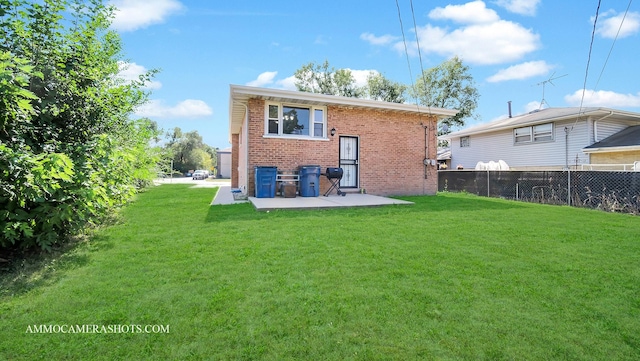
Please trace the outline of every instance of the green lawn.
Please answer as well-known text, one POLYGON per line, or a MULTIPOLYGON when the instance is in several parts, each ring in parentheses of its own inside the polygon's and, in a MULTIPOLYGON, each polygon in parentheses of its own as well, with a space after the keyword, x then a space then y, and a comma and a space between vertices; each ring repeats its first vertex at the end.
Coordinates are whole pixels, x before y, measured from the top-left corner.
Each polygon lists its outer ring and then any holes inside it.
POLYGON ((136 202, 122 212, 122 221, 97 233, 92 240, 49 262, 37 272, 4 274, 0 294, 0 359, 17 360, 188 360, 503 360, 640 360, 640 217, 574 208, 521 203, 457 194, 443 194, 431 197, 404 197, 415 205, 326 210, 255 212, 250 204, 209 207, 215 189, 188 189, 186 185, 163 185, 140 195, 136 202), (30 325, 169 325, 169 333, 36 334, 27 332, 30 325))

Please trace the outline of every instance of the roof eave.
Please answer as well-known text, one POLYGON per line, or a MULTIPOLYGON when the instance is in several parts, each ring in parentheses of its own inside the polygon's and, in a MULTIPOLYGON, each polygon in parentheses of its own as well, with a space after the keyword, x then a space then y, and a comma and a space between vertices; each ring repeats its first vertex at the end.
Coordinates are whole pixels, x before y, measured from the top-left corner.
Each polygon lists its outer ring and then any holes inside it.
POLYGON ((640 151, 640 145, 634 145, 630 146, 624 146, 608 147, 588 148, 584 148, 581 150, 585 153, 599 153, 616 152, 639 151, 640 151))
MULTIPOLYGON (((596 109, 566 115, 546 118, 539 119, 521 123, 500 125, 493 128, 487 128, 476 130, 472 129, 462 130, 440 136, 439 139, 448 140, 455 138, 473 135, 482 134, 529 126, 549 122, 556 122, 564 120, 574 119, 577 117, 590 117, 598 115, 614 115, 637 116, 637 113, 617 110, 602 107, 596 109)), ((482 124, 477 127, 482 128, 482 124)), ((525 116, 529 114, 525 114, 520 116, 525 116)))
POLYGON ((230 124, 230 135, 238 132, 243 119, 238 119, 234 118, 234 106, 242 104, 246 105, 246 99, 253 98, 273 99, 279 101, 289 101, 294 102, 342 106, 358 108, 364 108, 385 110, 402 112, 434 115, 439 120, 451 117, 457 114, 457 110, 419 106, 414 104, 397 103, 385 102, 367 99, 303 92, 277 89, 253 87, 236 85, 230 85, 230 103, 229 108, 230 124))

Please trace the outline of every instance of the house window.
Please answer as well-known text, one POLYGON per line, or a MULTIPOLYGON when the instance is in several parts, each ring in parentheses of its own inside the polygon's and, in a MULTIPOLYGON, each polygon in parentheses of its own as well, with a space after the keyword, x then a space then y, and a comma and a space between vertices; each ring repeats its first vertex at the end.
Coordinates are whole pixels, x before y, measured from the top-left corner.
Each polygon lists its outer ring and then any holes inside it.
POLYGON ((533 142, 552 141, 553 139, 553 124, 551 123, 547 123, 545 124, 537 125, 533 127, 533 142))
POLYGON ((470 138, 469 136, 465 136, 460 138, 460 147, 469 147, 470 145, 470 138))
POLYGON ((269 135, 288 136, 303 137, 324 138, 326 126, 326 108, 320 107, 279 104, 267 104, 266 115, 266 130, 265 134, 269 135))
POLYGON ((554 141, 553 130, 553 123, 546 123, 542 124, 533 126, 518 128, 514 129, 514 143, 517 144, 539 142, 554 141))
POLYGON ((525 143, 531 142, 531 127, 526 127, 522 128, 516 128, 514 131, 514 139, 516 144, 525 143))

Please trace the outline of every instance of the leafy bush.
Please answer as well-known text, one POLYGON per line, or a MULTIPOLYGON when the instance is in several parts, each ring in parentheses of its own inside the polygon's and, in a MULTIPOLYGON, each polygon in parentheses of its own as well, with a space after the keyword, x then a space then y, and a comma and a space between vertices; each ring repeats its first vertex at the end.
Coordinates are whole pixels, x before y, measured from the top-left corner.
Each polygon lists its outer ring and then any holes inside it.
POLYGON ((108 30, 112 11, 99 0, 46 0, 39 2, 20 0, 0 0, 0 149, 0 248, 14 247, 50 249, 52 245, 65 241, 69 236, 88 224, 95 223, 129 200, 139 188, 149 184, 159 153, 149 146, 149 141, 159 134, 150 120, 131 120, 129 115, 148 98, 142 87, 155 71, 149 73, 132 83, 125 83, 116 76, 121 67, 120 57, 121 45, 117 34, 108 30))

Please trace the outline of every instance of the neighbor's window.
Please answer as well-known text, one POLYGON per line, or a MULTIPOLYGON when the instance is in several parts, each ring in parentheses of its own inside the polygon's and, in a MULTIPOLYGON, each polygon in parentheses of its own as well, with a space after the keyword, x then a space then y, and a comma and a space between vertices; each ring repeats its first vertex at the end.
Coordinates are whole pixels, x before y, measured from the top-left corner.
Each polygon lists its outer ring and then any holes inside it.
POLYGON ((545 141, 549 141, 553 140, 553 124, 551 123, 547 123, 545 124, 537 125, 533 127, 533 141, 536 142, 545 141))
POLYGON ((325 138, 326 119, 325 117, 326 111, 324 107, 320 107, 276 104, 267 104, 266 115, 266 134, 273 135, 291 136, 325 138))
POLYGON ((514 129, 514 143, 517 144, 537 142, 554 141, 553 130, 553 123, 546 123, 542 124, 533 126, 518 128, 514 129))
POLYGON ((460 138, 460 147, 469 147, 470 145, 470 138, 469 136, 465 136, 460 138))

